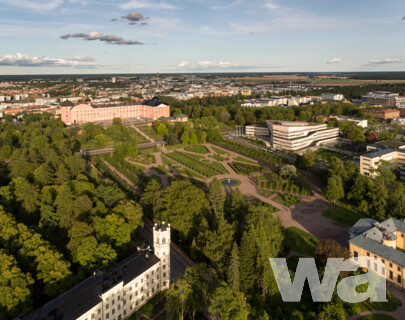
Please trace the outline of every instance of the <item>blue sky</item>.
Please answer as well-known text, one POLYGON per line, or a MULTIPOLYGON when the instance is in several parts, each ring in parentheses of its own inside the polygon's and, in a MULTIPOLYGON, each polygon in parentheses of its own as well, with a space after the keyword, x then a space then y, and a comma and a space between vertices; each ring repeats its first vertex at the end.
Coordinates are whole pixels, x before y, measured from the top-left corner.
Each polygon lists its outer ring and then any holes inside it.
POLYGON ((240 72, 367 71, 405 71, 405 66, 405 2, 401 0, 241 0, 121 0, 115 1, 93 0, 0 0, 0 74, 95 73, 193 72, 240 72))

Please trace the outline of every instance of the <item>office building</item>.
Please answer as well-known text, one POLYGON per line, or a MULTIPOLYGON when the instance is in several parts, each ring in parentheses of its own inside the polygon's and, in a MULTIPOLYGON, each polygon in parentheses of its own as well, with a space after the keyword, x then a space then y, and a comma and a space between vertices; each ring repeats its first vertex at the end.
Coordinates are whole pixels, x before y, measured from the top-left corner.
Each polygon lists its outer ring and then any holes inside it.
POLYGON ((336 142, 339 135, 339 128, 328 128, 326 124, 303 122, 277 121, 267 120, 266 123, 269 129, 271 145, 274 149, 277 149, 289 151, 295 151, 312 146, 336 142))
POLYGON ((134 102, 133 104, 127 102, 123 103, 91 104, 84 104, 72 105, 67 102, 61 105, 61 120, 67 124, 81 124, 89 122, 106 121, 116 118, 126 119, 137 118, 147 118, 153 120, 163 117, 170 117, 170 107, 166 104, 162 102, 155 96, 152 100, 146 100, 141 103, 134 102))
POLYGON ((397 106, 397 101, 399 98, 399 94, 383 91, 378 91, 376 92, 370 92, 363 96, 362 97, 362 102, 367 103, 371 105, 379 105, 387 107, 393 107, 397 106))
POLYGON ((245 126, 245 134, 248 136, 269 136, 269 129, 267 126, 255 125, 248 125, 250 126, 245 126))
POLYGON ((322 101, 331 102, 341 102, 345 99, 343 95, 342 94, 326 93, 322 93, 321 97, 322 99, 322 101))
POLYGON ((360 257, 365 257, 367 262, 367 267, 379 274, 383 275, 392 284, 404 289, 405 287, 403 280, 405 267, 405 222, 394 218, 390 218, 382 222, 369 218, 364 219, 360 219, 349 231, 350 236, 349 245, 351 256, 356 260, 360 257), (378 269, 377 260, 381 262, 382 266, 378 269))
POLYGON ((44 319, 51 320, 117 320, 126 319, 160 291, 168 289, 170 282, 170 225, 162 224, 155 224, 153 228, 153 251, 145 244, 137 248, 139 252, 127 258, 106 272, 97 271, 94 275, 27 316, 19 316, 14 320, 40 320, 44 319))
MULTIPOLYGON (((367 176, 373 176, 377 175, 376 168, 377 170, 382 161, 386 161, 394 164, 395 169, 399 169, 402 174, 403 172, 404 174, 405 162, 405 143, 393 142, 389 141, 387 142, 382 142, 367 146, 367 150, 368 152, 360 156, 360 173, 367 176)), ((405 175, 401 174, 401 181, 405 183, 405 175)))

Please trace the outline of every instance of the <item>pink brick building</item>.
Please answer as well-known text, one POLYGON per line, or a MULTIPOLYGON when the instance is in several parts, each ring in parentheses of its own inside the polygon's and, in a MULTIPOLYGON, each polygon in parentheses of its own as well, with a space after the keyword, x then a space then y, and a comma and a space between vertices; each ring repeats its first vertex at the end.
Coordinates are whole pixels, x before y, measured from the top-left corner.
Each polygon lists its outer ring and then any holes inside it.
POLYGON ((67 124, 94 122, 111 120, 115 118, 127 119, 132 118, 147 118, 155 120, 161 117, 170 117, 170 107, 166 104, 163 103, 156 97, 152 99, 144 101, 140 104, 122 103, 115 103, 98 105, 84 104, 73 105, 61 104, 61 120, 67 124))

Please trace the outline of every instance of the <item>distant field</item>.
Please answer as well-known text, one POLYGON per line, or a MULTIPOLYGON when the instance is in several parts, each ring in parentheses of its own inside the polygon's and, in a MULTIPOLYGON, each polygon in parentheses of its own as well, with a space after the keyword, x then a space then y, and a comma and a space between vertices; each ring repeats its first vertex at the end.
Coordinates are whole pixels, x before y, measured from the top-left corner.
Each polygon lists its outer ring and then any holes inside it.
POLYGON ((289 75, 277 75, 258 77, 241 77, 233 78, 234 80, 255 83, 278 82, 291 82, 289 81, 301 82, 298 84, 305 86, 310 86, 315 84, 318 86, 356 86, 370 84, 401 84, 405 83, 405 80, 373 80, 351 79, 343 76, 341 77, 328 77, 322 76, 314 78, 310 78, 307 76, 293 75, 287 74, 289 75))

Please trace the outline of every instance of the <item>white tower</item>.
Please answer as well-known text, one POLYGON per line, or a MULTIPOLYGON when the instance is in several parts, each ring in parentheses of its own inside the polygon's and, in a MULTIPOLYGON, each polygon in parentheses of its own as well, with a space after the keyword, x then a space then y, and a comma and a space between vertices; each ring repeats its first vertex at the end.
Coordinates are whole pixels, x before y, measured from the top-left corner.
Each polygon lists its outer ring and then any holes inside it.
POLYGON ((153 243, 154 253, 160 260, 160 286, 161 290, 168 289, 170 284, 170 244, 171 240, 170 233, 170 224, 165 225, 165 222, 161 222, 163 223, 159 225, 155 223, 153 230, 153 243))

